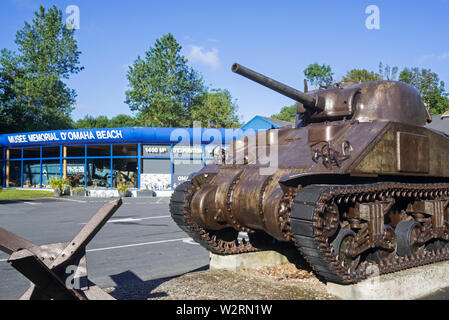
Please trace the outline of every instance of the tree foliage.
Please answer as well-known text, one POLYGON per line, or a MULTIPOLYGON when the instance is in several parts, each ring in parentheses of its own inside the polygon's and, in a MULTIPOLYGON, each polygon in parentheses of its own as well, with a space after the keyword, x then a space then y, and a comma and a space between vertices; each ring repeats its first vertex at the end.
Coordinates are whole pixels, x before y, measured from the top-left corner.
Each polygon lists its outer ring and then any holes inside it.
POLYGON ((167 127, 184 126, 192 126, 193 121, 200 121, 204 127, 212 126, 221 127, 235 127, 239 122, 239 118, 236 112, 238 108, 228 90, 214 89, 210 90, 204 86, 202 77, 192 68, 188 66, 186 58, 180 53, 182 48, 170 32, 156 40, 155 44, 145 54, 145 58, 138 57, 134 63, 129 69, 127 76, 129 83, 129 89, 126 93, 126 102, 132 111, 137 112, 137 123, 143 126, 163 126, 167 127))
POLYGON ((398 67, 390 67, 387 63, 385 66, 381 61, 379 64, 379 73, 380 79, 385 80, 395 80, 397 79, 398 67))
POLYGON ((349 71, 345 74, 347 75, 343 76, 343 81, 346 82, 367 82, 380 80, 382 79, 380 75, 378 73, 370 72, 365 69, 353 69, 349 71))
POLYGON ((102 115, 95 117, 87 115, 83 118, 75 122, 75 129, 83 129, 106 128, 129 127, 138 126, 138 122, 134 117, 124 114, 120 114, 110 119, 106 116, 102 115))
POLYGON ((419 68, 404 68, 399 75, 399 81, 407 83, 415 87, 419 92, 424 102, 426 103, 430 110, 431 114, 441 114, 449 109, 449 101, 448 94, 445 90, 444 86, 444 82, 439 79, 438 75, 429 69, 419 68))
POLYGON ((191 111, 191 117, 192 121, 200 121, 203 128, 204 127, 235 128, 239 126, 239 117, 237 114, 238 107, 234 101, 232 101, 232 97, 228 90, 214 89, 210 91, 206 89, 195 98, 191 111))
POLYGON ((1 123, 0 132, 9 132, 47 130, 68 128, 72 126, 72 121, 70 117, 76 98, 76 94, 74 90, 67 87, 63 80, 69 79, 71 75, 79 72, 84 68, 79 66, 79 53, 74 34, 74 29, 67 29, 64 24, 61 10, 59 10, 54 6, 46 11, 42 5, 31 23, 25 22, 25 27, 17 32, 15 42, 18 48, 18 53, 3 49, 0 55, 0 113, 1 123))
POLYGON ((353 69, 347 72, 347 74, 341 79, 345 82, 367 82, 381 80, 397 80, 398 67, 391 67, 387 64, 385 65, 381 62, 379 62, 379 69, 378 73, 364 69, 353 69))
POLYGON ((130 89, 126 91, 126 102, 132 111, 137 111, 139 120, 143 126, 185 126, 190 125, 190 110, 195 97, 203 91, 203 84, 201 76, 193 69, 187 65, 187 59, 179 53, 182 48, 170 33, 156 40, 155 45, 146 52, 144 58, 138 57, 129 69, 127 76, 130 89))
POLYGON ((291 106, 284 106, 278 114, 275 114, 271 115, 271 119, 272 118, 285 121, 292 122, 294 123, 296 121, 296 117, 297 105, 295 104, 291 106))
POLYGON ((318 63, 314 63, 309 65, 308 66, 304 71, 304 74, 306 78, 310 83, 312 85, 316 87, 318 87, 321 85, 325 85, 327 81, 330 85, 333 81, 333 74, 331 67, 328 65, 322 64, 324 65, 319 65, 318 63))

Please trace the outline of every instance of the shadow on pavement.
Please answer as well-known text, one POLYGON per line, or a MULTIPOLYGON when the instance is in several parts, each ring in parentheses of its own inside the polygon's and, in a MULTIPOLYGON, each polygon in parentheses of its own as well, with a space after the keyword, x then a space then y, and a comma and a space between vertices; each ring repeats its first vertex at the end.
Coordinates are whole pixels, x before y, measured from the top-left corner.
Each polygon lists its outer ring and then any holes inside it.
POLYGON ((152 293, 152 291, 165 282, 179 277, 187 273, 209 270, 209 265, 204 265, 202 267, 174 276, 143 281, 136 274, 129 270, 115 275, 110 275, 111 278, 116 284, 113 291, 108 294, 119 300, 145 300, 153 298, 165 297, 168 296, 165 292, 152 293))

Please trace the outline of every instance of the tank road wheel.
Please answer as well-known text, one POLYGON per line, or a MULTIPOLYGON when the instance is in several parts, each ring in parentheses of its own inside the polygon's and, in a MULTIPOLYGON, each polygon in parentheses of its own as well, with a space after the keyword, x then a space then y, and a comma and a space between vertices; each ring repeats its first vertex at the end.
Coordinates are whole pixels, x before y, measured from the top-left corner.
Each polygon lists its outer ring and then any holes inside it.
POLYGON ((328 238, 331 238, 337 231, 339 227, 339 223, 340 217, 338 208, 336 204, 335 204, 328 207, 327 208, 323 215, 324 222, 323 235, 328 238))
POLYGON ((377 263, 384 259, 390 259, 393 255, 393 257, 397 255, 397 241, 395 232, 394 228, 389 225, 384 225, 384 240, 386 245, 393 249, 389 250, 382 248, 378 249, 371 253, 367 256, 367 260, 376 262, 377 263))
POLYGON ((337 260, 345 267, 349 269, 351 273, 356 269, 360 261, 360 255, 353 257, 349 255, 349 253, 352 244, 355 238, 355 234, 352 230, 346 229, 340 229, 339 233, 335 239, 332 243, 334 253, 337 257, 337 260))
POLYGON ((412 254, 417 253, 419 249, 424 247, 417 242, 420 232, 421 226, 418 222, 412 221, 400 221, 396 227, 395 231, 397 239, 397 254, 400 256, 408 256, 412 254))
POLYGON ((428 251, 433 252, 431 251, 436 251, 443 248, 444 244, 444 242, 438 239, 433 239, 428 242, 427 242, 425 246, 425 250, 428 251))

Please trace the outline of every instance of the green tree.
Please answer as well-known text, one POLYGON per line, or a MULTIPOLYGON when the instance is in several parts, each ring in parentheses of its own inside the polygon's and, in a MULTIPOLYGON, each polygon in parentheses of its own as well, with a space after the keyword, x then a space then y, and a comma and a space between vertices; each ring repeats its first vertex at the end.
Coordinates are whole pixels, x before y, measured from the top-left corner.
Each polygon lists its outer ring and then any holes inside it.
POLYGON ((331 68, 328 64, 327 67, 325 64, 321 65, 318 64, 318 63, 314 63, 309 65, 308 66, 304 71, 304 74, 306 78, 313 86, 318 87, 321 85, 325 85, 327 81, 330 85, 333 81, 333 73, 331 68))
POLYGON ((365 69, 353 69, 349 71, 348 71, 346 75, 343 77, 343 81, 346 82, 367 82, 380 80, 382 79, 380 75, 378 73, 370 72, 365 69))
POLYGON ((382 80, 396 80, 397 78, 398 67, 390 67, 388 64, 384 66, 382 62, 379 62, 379 75, 382 80))
POLYGON ((123 127, 128 127, 137 126, 137 122, 136 119, 128 115, 120 114, 110 119, 106 116, 102 115, 95 117, 87 115, 83 118, 78 120, 75 124, 75 128, 80 129, 106 128, 123 127))
POLYGON ((278 114, 275 114, 270 117, 272 118, 290 122, 294 122, 296 121, 296 117, 297 105, 295 104, 291 106, 284 106, 278 114))
POLYGON ((113 128, 116 127, 131 127, 138 126, 136 119, 128 115, 124 114, 120 114, 110 119, 109 123, 109 127, 113 128))
POLYGON ((232 97, 228 90, 214 89, 210 91, 206 89, 195 98, 191 111, 191 115, 192 121, 200 121, 203 127, 235 128, 240 126, 239 117, 237 114, 238 107, 235 102, 232 101, 232 97))
POLYGON ((84 68, 79 65, 79 53, 74 34, 74 29, 67 29, 63 21, 62 12, 54 6, 46 11, 42 5, 31 23, 25 22, 25 27, 17 32, 15 42, 18 48, 18 53, 3 49, 0 55, 0 113, 2 120, 0 131, 5 132, 31 131, 70 128, 73 124, 70 116, 76 99, 76 94, 74 90, 67 87, 63 80, 69 79, 71 75, 79 72, 84 68))
POLYGON ((191 124, 190 113, 190 109, 195 98, 199 94, 203 91, 203 82, 201 76, 193 69, 187 65, 187 59, 179 53, 182 48, 170 32, 156 41, 154 47, 150 47, 143 59, 139 56, 135 61, 133 65, 129 67, 127 78, 129 82, 129 90, 126 91, 126 98, 125 102, 129 105, 131 110, 139 113, 137 118, 142 125, 147 126, 185 126, 191 124))
POLYGON ((440 80, 437 74, 428 69, 421 69, 414 67, 416 68, 404 68, 399 75, 399 81, 407 83, 415 87, 419 92, 424 102, 426 103, 430 110, 431 114, 441 114, 449 109, 449 101, 448 94, 445 90, 444 86, 444 82, 440 80))

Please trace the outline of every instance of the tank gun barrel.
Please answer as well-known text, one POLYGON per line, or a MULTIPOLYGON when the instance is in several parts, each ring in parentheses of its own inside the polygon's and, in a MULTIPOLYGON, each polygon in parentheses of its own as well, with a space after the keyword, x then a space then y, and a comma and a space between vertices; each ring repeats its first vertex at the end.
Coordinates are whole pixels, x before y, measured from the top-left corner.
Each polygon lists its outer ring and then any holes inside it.
POLYGON ((295 89, 275 80, 261 74, 243 66, 235 62, 232 66, 232 72, 236 73, 247 78, 256 82, 277 92, 290 98, 303 104, 305 108, 313 108, 324 109, 317 106, 317 102, 315 98, 295 89))

